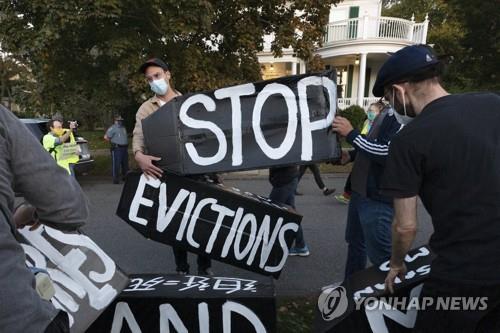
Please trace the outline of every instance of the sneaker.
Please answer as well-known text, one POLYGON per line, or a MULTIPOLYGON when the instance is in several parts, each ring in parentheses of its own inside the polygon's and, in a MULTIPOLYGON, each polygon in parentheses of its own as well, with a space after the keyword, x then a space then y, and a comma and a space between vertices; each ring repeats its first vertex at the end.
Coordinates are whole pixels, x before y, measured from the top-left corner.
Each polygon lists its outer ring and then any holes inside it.
POLYGON ((210 269, 212 268, 209 268, 205 269, 198 269, 198 275, 201 276, 214 276, 214 272, 210 269))
POLYGON ((179 275, 188 275, 189 273, 188 271, 178 270, 175 272, 179 275))
POLYGON ((349 204, 350 198, 347 197, 343 194, 339 195, 334 196, 334 198, 339 202, 345 204, 349 204))
POLYGON ((301 256, 306 257, 304 256, 309 256, 310 254, 309 250, 307 246, 306 246, 302 248, 292 247, 289 251, 289 255, 292 256, 301 256))
POLYGON ((323 190, 323 194, 326 196, 333 194, 336 190, 334 188, 332 189, 326 188, 323 190))
POLYGON ((301 196, 304 194, 296 190, 295 193, 296 196, 301 196))

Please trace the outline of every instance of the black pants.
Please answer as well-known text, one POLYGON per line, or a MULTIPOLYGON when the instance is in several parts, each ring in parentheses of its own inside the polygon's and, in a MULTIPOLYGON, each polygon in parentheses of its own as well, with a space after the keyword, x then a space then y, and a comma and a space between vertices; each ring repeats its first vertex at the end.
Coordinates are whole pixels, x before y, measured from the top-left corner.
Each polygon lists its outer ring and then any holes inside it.
POLYGON ((430 297, 434 298, 434 305, 423 310, 419 310, 414 331, 419 333, 448 332, 500 332, 500 285, 484 286, 460 284, 431 277, 428 281, 425 282, 421 293, 421 297, 430 297), (436 309, 437 297, 458 297, 462 298, 475 297, 477 298, 488 297, 486 302, 487 308, 482 310, 448 310, 436 309))
POLYGON ((315 164, 308 164, 304 165, 301 165, 299 169, 299 182, 301 181, 300 180, 304 174, 307 168, 309 168, 313 174, 316 183, 321 190, 325 189, 325 185, 321 177, 321 175, 318 166, 315 164))
MULTIPOLYGON (((173 246, 173 250, 175 258, 176 268, 177 271, 188 272, 190 267, 188 263, 187 255, 188 256, 187 251, 179 247, 173 246)), ((205 270, 211 267, 211 262, 210 257, 203 255, 198 255, 197 260, 198 270, 201 271, 205 270)))
POLYGON ((70 332, 69 321, 68 315, 64 311, 60 311, 57 315, 47 327, 44 332, 45 333, 68 333, 70 332))
POLYGON ((344 188, 344 192, 350 194, 351 194, 352 189, 351 188, 351 173, 350 173, 346 181, 344 188))

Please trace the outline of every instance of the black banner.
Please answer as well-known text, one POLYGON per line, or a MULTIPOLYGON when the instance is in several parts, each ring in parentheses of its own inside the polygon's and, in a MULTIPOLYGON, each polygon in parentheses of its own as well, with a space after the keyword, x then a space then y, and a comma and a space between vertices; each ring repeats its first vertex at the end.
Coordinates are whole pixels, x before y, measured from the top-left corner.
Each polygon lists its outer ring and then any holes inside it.
POLYGON ((146 146, 149 154, 163 158, 157 163, 160 167, 178 174, 195 174, 265 168, 275 166, 334 160, 340 159, 340 147, 335 134, 330 130, 336 111, 337 98, 336 76, 334 71, 326 71, 319 74, 299 75, 223 88, 213 91, 183 95, 172 100, 144 120, 142 124, 146 146))
POLYGON ((254 280, 226 277, 211 277, 172 275, 132 275, 130 284, 119 297, 95 322, 90 328, 88 332, 111 332, 115 333, 126 332, 138 333, 143 332, 188 332, 255 333, 276 332, 276 319, 275 296, 271 278, 254 280))
POLYGON ((26 255, 26 262, 29 267, 34 267, 46 270, 54 284, 55 294, 50 301, 57 308, 67 312, 70 320, 71 332, 84 332, 89 325, 105 310, 127 285, 129 280, 120 270, 112 259, 96 244, 87 236, 79 232, 63 232, 43 225, 32 231, 28 227, 18 230, 25 240, 21 243, 26 255))
POLYGON ((384 290, 384 283, 389 267, 388 261, 377 267, 372 267, 354 274, 346 281, 341 284, 324 287, 319 297, 314 332, 344 332, 377 333, 410 332, 414 326, 417 314, 417 307, 409 303, 418 299, 423 283, 430 272, 430 265, 434 256, 426 245, 409 252, 405 259, 407 273, 403 282, 396 277, 395 294, 389 295, 384 290), (400 307, 406 307, 408 311, 401 311, 400 307), (403 300, 409 302, 402 305, 403 300), (394 302, 398 300, 398 305, 394 302))
POLYGON ((147 180, 145 176, 137 173, 130 173, 127 178, 116 214, 146 237, 166 244, 179 246, 189 251, 210 256, 213 259, 266 275, 271 275, 278 278, 288 256, 288 250, 291 246, 302 217, 287 207, 272 202, 267 198, 262 197, 233 188, 198 181, 166 172, 161 180, 151 178, 147 180))

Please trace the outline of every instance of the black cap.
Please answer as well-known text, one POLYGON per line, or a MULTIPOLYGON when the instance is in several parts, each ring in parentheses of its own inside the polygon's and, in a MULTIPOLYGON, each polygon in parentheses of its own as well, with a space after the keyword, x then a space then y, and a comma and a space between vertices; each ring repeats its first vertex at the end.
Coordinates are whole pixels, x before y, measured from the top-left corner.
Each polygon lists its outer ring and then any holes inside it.
POLYGON ((170 70, 170 68, 169 64, 166 63, 161 60, 162 59, 156 58, 151 58, 141 65, 139 71, 144 74, 147 68, 151 66, 155 66, 160 67, 165 70, 170 70))
POLYGON ((426 69, 440 64, 431 47, 422 44, 420 45, 416 45, 408 46, 391 55, 383 65, 379 71, 374 85, 372 91, 374 96, 378 97, 382 97, 384 93, 384 87, 390 84, 401 82, 426 69))

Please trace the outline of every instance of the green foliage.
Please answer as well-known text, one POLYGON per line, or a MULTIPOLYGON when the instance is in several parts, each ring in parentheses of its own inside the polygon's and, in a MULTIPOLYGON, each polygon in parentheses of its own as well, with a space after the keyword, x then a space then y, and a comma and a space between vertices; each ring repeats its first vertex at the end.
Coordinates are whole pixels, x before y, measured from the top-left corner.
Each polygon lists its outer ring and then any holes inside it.
POLYGON ((366 114, 363 108, 359 106, 355 105, 353 105, 343 110, 339 110, 339 115, 348 119, 354 128, 355 128, 361 131, 364 121, 367 119, 366 114))
POLYGON ((433 44, 436 51, 445 61, 447 66, 443 79, 445 87, 452 92, 472 90, 500 90, 500 82, 498 78, 500 74, 500 65, 498 61, 498 55, 500 51, 500 31, 498 24, 500 17, 499 6, 493 1, 484 1, 474 0, 470 1, 454 0, 450 1, 440 0, 401 0, 399 1, 391 1, 392 6, 387 6, 383 11, 383 15, 388 16, 400 17, 408 19, 414 14, 417 22, 423 21, 427 13, 430 21, 427 40, 427 44, 433 44))
POLYGON ((282 0, 188 0, 184 1, 162 0, 101 0, 97 1, 21 0, 0 2, 0 42, 2 50, 18 63, 29 69, 31 78, 24 81, 31 84, 25 99, 16 100, 25 107, 49 115, 59 111, 67 118, 76 118, 89 127, 96 123, 100 126, 107 126, 114 112, 121 112, 127 122, 132 122, 139 103, 150 94, 147 84, 137 70, 143 61, 153 56, 163 58, 171 64, 175 87, 182 92, 205 90, 261 79, 256 55, 262 48, 264 35, 273 33, 276 37, 271 49, 279 56, 283 48, 292 47, 298 56, 308 60, 314 47, 321 43, 331 4, 340 0, 319 1, 315 0, 286 1, 282 0))

